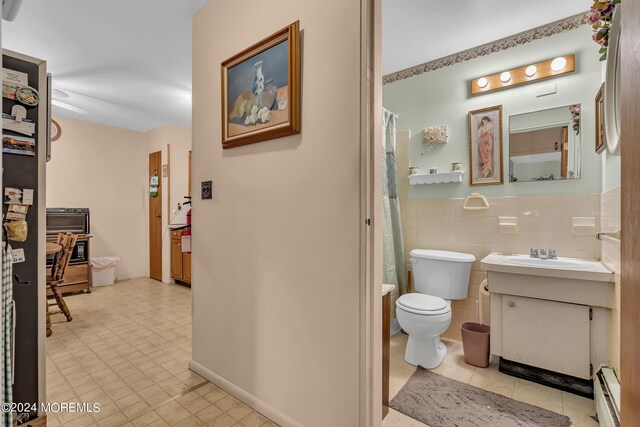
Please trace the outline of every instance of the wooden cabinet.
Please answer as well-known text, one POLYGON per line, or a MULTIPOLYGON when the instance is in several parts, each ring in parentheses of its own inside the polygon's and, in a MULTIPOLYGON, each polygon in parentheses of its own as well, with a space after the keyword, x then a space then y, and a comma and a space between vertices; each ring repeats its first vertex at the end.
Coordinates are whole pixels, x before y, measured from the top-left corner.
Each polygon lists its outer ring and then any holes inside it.
POLYGON ((181 231, 171 231, 171 268, 171 276, 176 282, 190 286, 191 280, 191 253, 183 253, 181 245, 181 231))

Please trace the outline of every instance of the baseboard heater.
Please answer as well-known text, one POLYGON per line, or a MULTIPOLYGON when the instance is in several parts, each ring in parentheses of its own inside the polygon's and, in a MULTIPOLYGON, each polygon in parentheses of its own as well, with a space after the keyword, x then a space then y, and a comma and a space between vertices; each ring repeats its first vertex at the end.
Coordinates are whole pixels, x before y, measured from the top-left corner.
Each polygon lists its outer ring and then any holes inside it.
POLYGON ((593 399, 594 395, 593 382, 589 379, 583 379, 524 364, 508 360, 501 357, 499 365, 499 371, 506 374, 571 393, 591 399, 593 399))
POLYGON ((608 367, 604 367, 599 370, 594 379, 594 391, 598 420, 601 427, 620 427, 620 385, 614 370, 608 367))

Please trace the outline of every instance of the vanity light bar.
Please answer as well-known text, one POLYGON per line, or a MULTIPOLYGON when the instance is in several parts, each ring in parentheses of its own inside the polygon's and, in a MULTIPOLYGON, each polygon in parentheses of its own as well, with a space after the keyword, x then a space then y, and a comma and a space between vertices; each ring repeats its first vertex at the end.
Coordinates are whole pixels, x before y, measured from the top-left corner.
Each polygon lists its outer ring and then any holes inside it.
POLYGON ((475 95, 537 81, 544 79, 566 74, 571 73, 575 71, 575 54, 548 59, 544 61, 509 70, 507 70, 490 75, 481 77, 471 80, 470 84, 471 94, 475 95))

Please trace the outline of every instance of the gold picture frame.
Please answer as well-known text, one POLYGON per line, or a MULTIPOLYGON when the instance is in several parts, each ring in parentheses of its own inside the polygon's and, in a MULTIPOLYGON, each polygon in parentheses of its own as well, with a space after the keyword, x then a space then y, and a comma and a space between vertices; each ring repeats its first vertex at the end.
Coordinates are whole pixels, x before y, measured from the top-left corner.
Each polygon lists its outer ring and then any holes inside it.
POLYGON ((221 63, 222 105, 222 144, 225 149, 300 133, 300 67, 299 20, 275 33, 221 63))
POLYGON ((469 149, 469 181, 471 186, 490 185, 500 185, 504 183, 503 154, 502 105, 470 111, 468 115, 469 149))
POLYGON ((603 83, 600 88, 596 96, 595 101, 595 149, 596 153, 600 153, 606 149, 607 145, 606 141, 605 120, 606 120, 605 113, 604 94, 605 88, 605 84, 603 83))

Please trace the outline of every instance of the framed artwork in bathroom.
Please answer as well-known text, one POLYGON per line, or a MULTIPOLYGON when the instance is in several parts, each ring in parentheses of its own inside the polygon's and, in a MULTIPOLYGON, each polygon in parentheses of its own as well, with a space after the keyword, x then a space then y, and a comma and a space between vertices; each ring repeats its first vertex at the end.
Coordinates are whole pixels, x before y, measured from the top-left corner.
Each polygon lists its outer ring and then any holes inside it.
POLYGON ((595 101, 595 113, 596 118, 595 123, 596 123, 595 148, 596 153, 600 153, 606 148, 605 117, 604 96, 605 84, 603 83, 600 88, 596 96, 595 101))
POLYGON ((471 111, 468 114, 469 150, 470 161, 469 166, 470 185, 474 186, 481 185, 492 185, 503 184, 503 144, 502 121, 502 105, 471 111))
POLYGON ((299 22, 297 21, 287 27, 271 35, 221 63, 222 91, 222 148, 230 148, 300 133, 300 63, 299 22))

